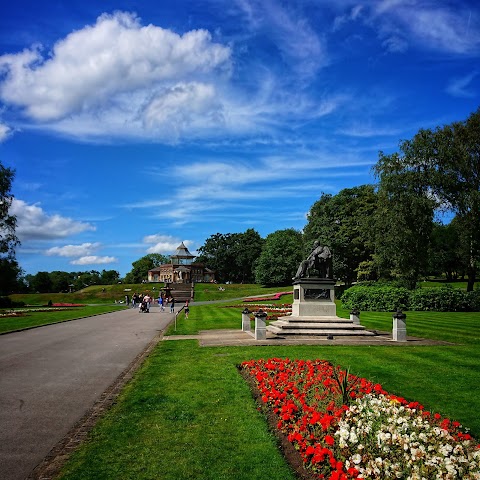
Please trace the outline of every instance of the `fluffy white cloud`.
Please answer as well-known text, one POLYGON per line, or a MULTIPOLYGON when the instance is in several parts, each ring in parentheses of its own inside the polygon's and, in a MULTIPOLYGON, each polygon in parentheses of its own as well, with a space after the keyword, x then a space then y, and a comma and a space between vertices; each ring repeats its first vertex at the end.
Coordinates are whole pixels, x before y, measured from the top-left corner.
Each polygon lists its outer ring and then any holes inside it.
MULTIPOLYGON (((118 12, 112 15, 103 14, 94 25, 75 31, 56 43, 51 52, 44 52, 38 45, 19 53, 0 56, 0 68, 5 73, 3 82, 0 86, 0 95, 4 102, 21 107, 30 118, 39 122, 49 122, 51 127, 65 130, 82 127, 90 115, 100 114, 110 122, 104 128, 116 131, 114 118, 120 116, 119 124, 138 122, 144 126, 163 124, 165 115, 169 121, 189 122, 186 112, 196 105, 199 115, 208 114, 217 118, 219 106, 214 100, 215 92, 214 81, 218 81, 219 72, 229 75, 231 48, 212 42, 210 33, 205 30, 193 30, 181 35, 153 25, 142 26, 139 19, 130 13, 118 12), (161 115, 159 109, 165 110, 161 115)), ((95 122, 97 131, 100 122, 95 122)))
POLYGON ((84 256, 80 258, 72 261, 70 263, 74 265, 89 265, 106 264, 115 263, 119 260, 117 258, 109 256, 84 256))
POLYGON ((75 257, 89 256, 92 252, 96 250, 100 247, 100 243, 84 243, 80 245, 67 245, 60 247, 53 247, 45 251, 45 255, 50 256, 75 257))
MULTIPOLYGON (((165 255, 169 255, 175 251, 182 241, 178 238, 167 235, 157 234, 152 235, 148 235, 143 238, 143 242, 146 244, 154 244, 147 249, 147 253, 159 253, 165 255)), ((183 242, 187 248, 193 243, 188 240, 184 240, 183 242)))
POLYGON ((30 205, 21 200, 14 199, 12 203, 10 211, 17 219, 17 226, 16 231, 17 235, 21 241, 38 240, 43 240, 63 238, 86 231, 93 231, 96 229, 93 225, 56 214, 52 215, 47 214, 39 205, 30 205))

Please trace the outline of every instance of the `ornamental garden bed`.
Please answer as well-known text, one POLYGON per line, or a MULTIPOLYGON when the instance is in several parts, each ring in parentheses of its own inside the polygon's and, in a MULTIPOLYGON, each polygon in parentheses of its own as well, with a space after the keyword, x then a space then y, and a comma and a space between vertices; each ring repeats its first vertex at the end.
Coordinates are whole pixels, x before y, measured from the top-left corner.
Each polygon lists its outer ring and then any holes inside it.
POLYGON ((385 391, 380 384, 375 384, 364 378, 357 377, 325 360, 294 360, 275 358, 242 362, 240 370, 249 383, 274 432, 278 435, 286 457, 296 472, 304 479, 329 479, 333 480, 398 478, 409 479, 480 479, 480 446, 459 423, 427 411, 417 402, 411 402, 385 391))

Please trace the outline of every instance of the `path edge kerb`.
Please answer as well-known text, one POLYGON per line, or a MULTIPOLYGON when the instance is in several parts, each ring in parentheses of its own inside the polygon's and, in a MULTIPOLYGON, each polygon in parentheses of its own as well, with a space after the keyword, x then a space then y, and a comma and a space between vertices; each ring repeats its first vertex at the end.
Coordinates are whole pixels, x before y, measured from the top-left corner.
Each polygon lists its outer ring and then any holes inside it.
POLYGON ((87 439, 88 435, 96 424, 111 407, 124 388, 160 341, 162 340, 164 333, 173 321, 173 319, 167 326, 156 335, 143 351, 139 353, 129 365, 101 395, 87 412, 83 416, 70 430, 63 439, 58 442, 38 465, 37 465, 25 480, 52 480, 57 477, 61 470, 68 460, 73 452, 87 439))

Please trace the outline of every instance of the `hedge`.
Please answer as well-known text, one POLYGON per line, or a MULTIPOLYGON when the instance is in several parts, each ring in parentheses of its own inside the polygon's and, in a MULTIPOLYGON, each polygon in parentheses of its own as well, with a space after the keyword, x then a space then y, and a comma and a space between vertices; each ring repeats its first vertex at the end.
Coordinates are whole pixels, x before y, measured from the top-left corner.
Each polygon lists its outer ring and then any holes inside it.
POLYGON ((398 309, 414 311, 480 311, 480 291, 467 292, 448 286, 444 286, 437 288, 419 288, 411 291, 405 288, 388 286, 375 286, 357 285, 346 290, 342 296, 342 306, 347 309, 355 308, 365 311, 387 311, 392 312, 398 309))

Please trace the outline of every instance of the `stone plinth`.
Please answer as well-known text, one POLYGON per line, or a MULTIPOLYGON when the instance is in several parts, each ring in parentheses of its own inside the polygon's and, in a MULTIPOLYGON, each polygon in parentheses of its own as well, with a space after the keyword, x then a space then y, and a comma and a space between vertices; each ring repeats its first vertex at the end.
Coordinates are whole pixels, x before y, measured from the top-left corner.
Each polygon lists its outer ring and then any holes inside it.
POLYGON ((267 313, 266 313, 261 310, 257 311, 259 312, 254 313, 255 321, 255 340, 265 340, 266 338, 266 321, 267 313))
POLYGON ((331 279, 311 278, 298 279, 293 282, 294 294, 294 298, 292 306, 292 316, 297 317, 311 317, 332 316, 336 316, 336 309, 334 291, 335 281, 331 279))
POLYGON ((251 332, 250 313, 252 313, 247 309, 249 308, 245 308, 243 312, 242 310, 242 331, 249 332, 251 332))
POLYGON ((392 335, 393 341, 403 342, 407 342, 406 319, 406 315, 400 311, 397 311, 393 316, 393 324, 392 335))

